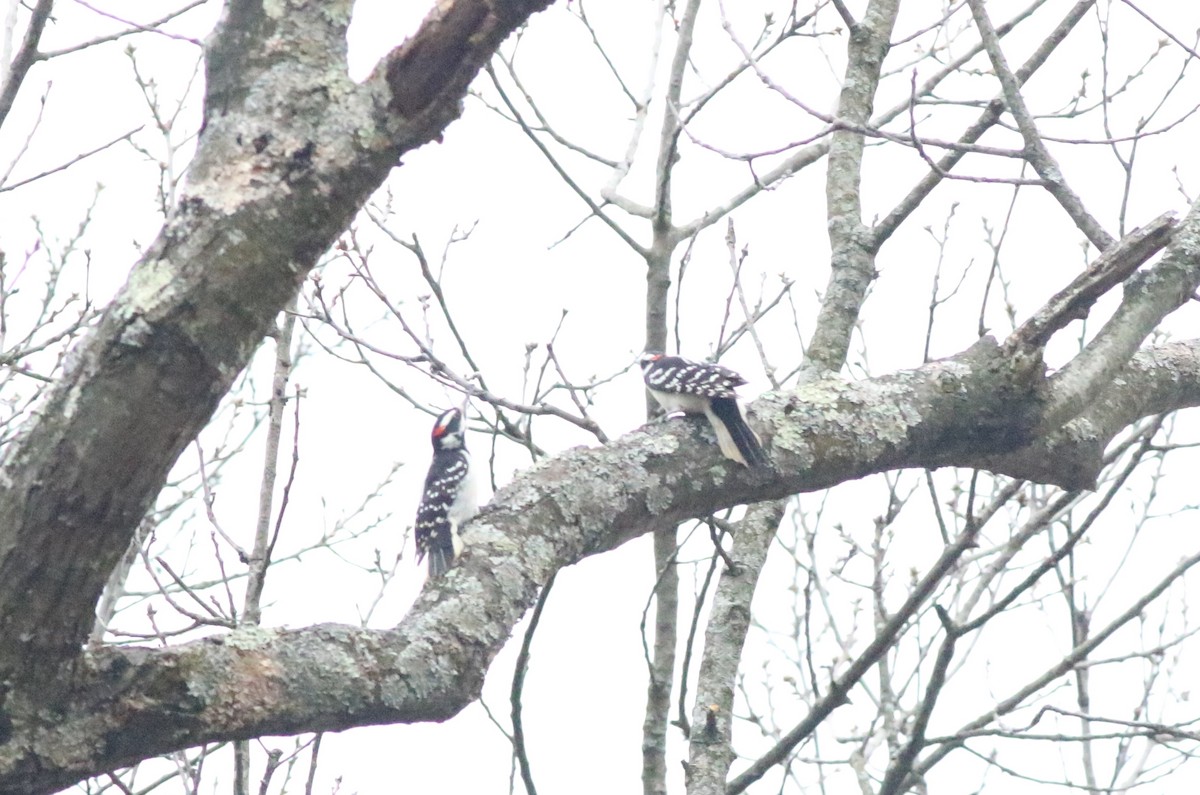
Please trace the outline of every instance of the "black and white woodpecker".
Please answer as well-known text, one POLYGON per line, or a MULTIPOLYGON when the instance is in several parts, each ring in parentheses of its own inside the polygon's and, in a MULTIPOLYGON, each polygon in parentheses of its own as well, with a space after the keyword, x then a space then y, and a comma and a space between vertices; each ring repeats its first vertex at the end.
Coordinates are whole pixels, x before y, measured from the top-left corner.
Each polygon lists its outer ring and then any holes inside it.
POLYGON ((478 505, 466 447, 462 410, 453 408, 441 413, 434 424, 431 434, 433 457, 427 476, 416 518, 415 537, 419 563, 427 554, 429 558, 428 569, 430 578, 441 576, 447 571, 461 549, 461 541, 458 535, 459 527, 476 513, 478 505))
POLYGON ((724 456, 751 468, 770 468, 770 463, 756 434, 747 424, 737 400, 735 388, 748 382, 737 373, 720 365, 692 361, 682 357, 647 351, 639 359, 647 389, 668 414, 676 412, 704 415, 712 426, 724 456))

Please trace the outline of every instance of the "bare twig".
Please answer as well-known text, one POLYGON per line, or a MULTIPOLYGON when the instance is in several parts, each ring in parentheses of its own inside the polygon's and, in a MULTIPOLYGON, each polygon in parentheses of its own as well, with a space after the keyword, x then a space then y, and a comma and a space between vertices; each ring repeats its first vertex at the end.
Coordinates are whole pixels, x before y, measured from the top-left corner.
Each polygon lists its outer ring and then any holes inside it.
POLYGON ((1047 188, 1084 234, 1101 251, 1107 250, 1115 241, 1087 210, 1081 199, 1067 184, 1057 161, 1046 148, 1021 93, 1021 82, 1009 67, 995 30, 981 0, 968 0, 977 27, 995 73, 1003 88, 1006 105, 1016 121, 1024 140, 1026 158, 1047 184, 1047 188))
POLYGON ((528 669, 532 641, 554 583, 554 576, 551 576, 542 589, 530 618, 515 665, 510 698, 511 708, 513 752, 518 762, 520 773, 527 795, 537 795, 526 747, 522 712, 523 708, 522 697, 524 684, 528 669))
POLYGON ((1093 304, 1113 287, 1123 282, 1147 260, 1167 245, 1176 227, 1176 222, 1172 215, 1164 214, 1118 241, 1096 259, 1088 269, 1043 305, 1041 309, 1010 335, 1005 344, 1031 351, 1042 348, 1054 333, 1073 320, 1084 318, 1093 304))
POLYGON ((38 58, 38 43, 53 8, 53 0, 38 0, 31 13, 21 44, 11 62, 5 65, 3 80, 0 84, 0 128, 3 126, 29 70, 38 58))
POLYGON ((203 46, 202 42, 194 38, 162 30, 163 25, 193 9, 206 4, 209 0, 195 0, 151 22, 140 23, 119 16, 82 0, 71 0, 77 5, 84 7, 100 16, 108 18, 126 25, 129 29, 100 37, 69 47, 40 53, 39 60, 45 60, 76 52, 94 46, 116 40, 135 33, 152 33, 168 38, 196 45, 203 46))
MULTIPOLYGON (((905 601, 880 630, 865 650, 858 655, 844 672, 830 683, 827 694, 814 704, 806 718, 797 724, 767 751, 728 784, 728 795, 736 795, 763 776, 770 769, 784 760, 797 745, 809 736, 832 711, 845 703, 848 692, 888 649, 896 637, 928 597, 966 551, 976 545, 976 538, 984 523, 978 522, 967 526, 951 546, 947 547, 923 577, 913 585, 905 601)), ((1017 490, 1010 485, 1004 490, 1009 496, 1017 490)))
POLYGON ((270 550, 273 545, 271 530, 274 514, 273 505, 284 412, 288 398, 287 386, 292 366, 292 336, 296 318, 292 312, 284 312, 282 324, 275 334, 276 353, 269 412, 269 419, 260 486, 258 514, 253 548, 247 561, 249 572, 242 620, 249 625, 257 625, 261 619, 261 597, 270 560, 270 550))

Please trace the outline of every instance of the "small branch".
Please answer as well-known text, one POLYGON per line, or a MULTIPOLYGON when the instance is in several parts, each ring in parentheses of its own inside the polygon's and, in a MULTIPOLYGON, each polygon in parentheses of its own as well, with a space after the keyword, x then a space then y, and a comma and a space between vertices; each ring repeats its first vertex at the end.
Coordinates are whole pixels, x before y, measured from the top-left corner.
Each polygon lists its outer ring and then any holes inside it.
POLYGON ((1045 412, 1041 425, 1043 429, 1056 429, 1091 404, 1097 395, 1112 383, 1112 378, 1129 360, 1141 344, 1165 316, 1187 302, 1200 284, 1200 202, 1192 206, 1187 215, 1175 228, 1173 236, 1161 260, 1154 266, 1127 281, 1121 303, 1114 314, 1085 349, 1050 379, 1050 405, 1045 412))
POLYGON ((313 740, 308 773, 305 784, 305 795, 313 795, 313 791, 318 762, 319 754, 323 733, 319 732, 315 735, 313 740))
POLYGON ((1089 268, 1053 297, 1035 314, 1010 335, 1005 345, 1012 350, 1021 349, 1031 352, 1043 348, 1053 334, 1073 320, 1082 319, 1100 297, 1125 280, 1144 263, 1168 244, 1176 228, 1176 223, 1172 215, 1164 214, 1127 235, 1096 258, 1089 268))
MULTIPOLYGON (((157 576, 149 566, 147 561, 147 567, 161 594, 171 606, 175 610, 198 624, 210 624, 230 629, 234 628, 234 622, 221 616, 213 607, 199 597, 195 592, 170 566, 161 556, 154 559, 159 564, 181 591, 208 613, 208 618, 187 610, 177 603, 160 583, 157 576)), ((142 554, 145 560, 144 550, 142 554)))
POLYGON ((526 748, 522 713, 523 705, 521 701, 525 679, 527 675, 531 644, 554 583, 555 575, 552 575, 543 587, 530 618, 516 662, 510 697, 511 708, 513 753, 516 757, 527 795, 537 795, 526 748))
POLYGON ((1020 88, 1020 82, 1008 66, 995 30, 981 0, 967 0, 995 73, 1002 86, 1006 103, 1018 126, 1025 144, 1026 158, 1046 183, 1049 191, 1096 248, 1103 251, 1109 248, 1115 241, 1088 212, 1081 199, 1067 184, 1058 163, 1050 153, 1041 139, 1035 123, 1024 101, 1020 88))
POLYGON ((206 4, 210 0, 195 0, 164 16, 145 24, 141 24, 118 16, 80 0, 73 0, 76 4, 86 8, 101 16, 117 21, 130 28, 57 50, 43 51, 38 54, 38 60, 46 60, 77 52, 101 44, 117 40, 136 33, 146 32, 155 33, 165 37, 182 41, 203 47, 203 42, 193 38, 171 33, 161 30, 161 26, 193 9, 206 4))
POLYGON ((678 630, 678 595, 679 581, 677 560, 676 527, 672 525, 655 530, 653 537, 653 553, 658 575, 654 590, 655 607, 653 655, 649 660, 649 672, 642 740, 642 782, 644 795, 662 795, 666 793, 666 744, 674 676, 678 630))
POLYGON ((858 26, 852 14, 844 2, 844 0, 832 0, 834 6, 849 30, 853 31, 858 26))
POLYGON ((281 749, 275 748, 268 751, 264 772, 259 784, 258 795, 268 795, 270 782, 272 778, 279 766, 283 753, 281 749))
POLYGON ((671 184, 674 166, 678 158, 678 140, 682 125, 679 117, 683 79, 690 56, 695 26, 700 4, 699 0, 688 0, 677 26, 677 41, 668 77, 664 105, 664 116, 660 133, 655 172, 655 192, 653 225, 656 239, 667 234, 672 224, 672 205, 671 184))
POLYGON ((96 621, 89 639, 89 648, 93 650, 100 647, 111 622, 117 611, 117 605, 121 597, 125 592, 125 584, 134 564, 138 559, 142 545, 155 527, 155 521, 148 515, 139 525, 127 551, 111 574, 96 610, 96 621))
MULTIPOLYGON (((948 152, 937 162, 937 168, 921 179, 884 219, 875 225, 871 233, 870 247, 876 251, 924 201, 931 192, 964 156, 965 150, 956 149, 948 152)), ((1095 0, 1078 0, 1061 21, 1046 37, 1015 74, 1015 78, 1021 85, 1038 70, 1094 5, 1095 0)), ((974 123, 959 138, 959 144, 972 144, 999 121, 1004 108, 1002 100, 992 100, 974 123)), ((981 44, 942 69, 937 75, 924 83, 917 95, 922 97, 932 91, 936 84, 933 80, 942 78, 948 73, 958 74, 960 69, 982 48, 981 44)), ((1021 19, 1025 18, 1039 3, 1035 3, 1016 17, 1001 30, 1006 33, 1021 19)), ((902 105, 889 112, 896 115, 906 109, 907 105, 902 105)))
POLYGON ((587 205, 592 214, 601 220, 623 241, 635 252, 644 256, 645 248, 630 236, 619 224, 603 211, 602 207, 579 185, 544 143, 528 125, 504 90, 493 68, 489 65, 484 68, 501 99, 528 138, 539 150, 552 168, 569 188, 587 205))
MULTIPOLYGON (((774 766, 785 760, 795 747, 804 740, 838 707, 847 703, 847 695, 865 673, 874 666, 945 576, 955 567, 963 554, 976 545, 976 539, 984 523, 969 523, 955 542, 946 548, 929 570, 912 588, 908 597, 880 630, 872 642, 851 664, 847 670, 831 682, 826 695, 814 704, 805 718, 782 737, 776 744, 731 781, 727 789, 728 795, 737 795, 763 776, 774 766)), ((1010 498, 1019 488, 1019 484, 1010 484, 1003 491, 1010 498)))
POLYGON ((121 142, 129 140, 132 136, 144 129, 144 126, 140 126, 103 144, 88 151, 84 152, 57 166, 13 183, 0 184, 0 193, 8 192, 32 183, 51 175, 65 170, 76 164, 121 142))
POLYGON ((693 728, 689 736, 687 795, 723 795, 729 770, 735 756, 732 744, 733 701, 738 668, 751 619, 750 606, 766 556, 783 516, 787 500, 777 500, 752 505, 732 535, 736 565, 726 567, 719 580, 705 633, 704 652, 697 683, 696 703, 693 708, 693 728))
POLYGON ((920 708, 910 730, 910 738, 889 769, 878 791, 878 795, 897 795, 905 789, 905 784, 917 755, 926 744, 926 732, 930 716, 946 682, 947 672, 953 657, 956 643, 961 631, 953 625, 949 615, 941 605, 935 604, 933 607, 945 631, 945 636, 938 652, 920 708))
POLYGON ((1092 636, 1084 643, 1074 648, 1055 665, 1007 698, 998 703, 996 707, 964 725, 926 759, 914 767, 913 775, 921 777, 954 750, 962 747, 970 736, 1021 706, 1027 699, 1067 673, 1118 630, 1142 613, 1148 606, 1159 598, 1172 584, 1200 562, 1200 553, 1194 553, 1180 563, 1119 615, 1092 636))
POLYGON ((594 432, 599 442, 603 444, 608 442, 609 438, 595 421, 589 415, 586 404, 579 396, 579 390, 566 375, 555 351, 553 341, 546 344, 547 357, 554 367, 561 380, 562 386, 568 393, 580 416, 584 421, 592 423, 594 427, 594 432))
POLYGON ((261 619, 261 597, 270 560, 269 556, 273 541, 270 531, 284 411, 288 400, 287 385, 292 369, 291 343, 295 322, 295 312, 285 311, 282 324, 275 334, 276 355, 269 408, 269 420, 264 456, 254 545, 248 561, 249 570, 243 613, 244 623, 257 626, 261 619))
POLYGON ((0 128, 2 128, 29 70, 38 59, 37 50, 41 35, 53 9, 53 0, 39 0, 32 10, 21 44, 11 63, 4 65, 3 81, 0 85, 0 128))
POLYGON ((765 347, 757 331, 755 322, 757 318, 755 313, 751 309, 747 300, 741 277, 741 266, 747 250, 744 248, 742 257, 738 257, 736 233, 733 220, 730 216, 727 220, 726 242, 729 253, 729 261, 733 277, 733 286, 745 319, 744 327, 754 342, 766 375, 773 389, 779 389, 780 385, 775 376, 775 369, 768 360, 765 347))
POLYGON ((1157 30, 1186 52, 1193 58, 1200 59, 1200 55, 1195 48, 1189 46, 1168 29, 1149 16, 1149 15, 1130 0, 1120 0, 1123 3, 1152 25, 1157 30))
MULTIPOLYGON (((1033 180, 1018 177, 1014 178, 955 174, 942 168, 926 151, 926 143, 917 133, 916 109, 917 105, 917 72, 915 68, 911 73, 910 88, 909 121, 909 135, 907 143, 913 147, 932 172, 939 178, 988 184, 1011 184, 1019 186, 1033 186, 1046 187, 1047 183, 1043 179, 1033 180)), ((938 142, 933 145, 961 154, 981 150, 977 145, 960 142, 946 143, 938 142)), ((1016 153, 1006 150, 998 151, 991 147, 987 147, 987 154, 1024 157, 1023 153, 1016 153)))

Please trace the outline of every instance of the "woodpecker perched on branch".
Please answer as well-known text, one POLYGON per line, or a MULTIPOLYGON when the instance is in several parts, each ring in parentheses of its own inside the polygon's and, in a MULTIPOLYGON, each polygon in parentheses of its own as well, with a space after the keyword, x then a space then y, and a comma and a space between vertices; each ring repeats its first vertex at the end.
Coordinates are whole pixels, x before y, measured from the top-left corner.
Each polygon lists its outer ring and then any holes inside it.
POLYGON ((703 414, 712 426, 724 456, 752 468, 770 468, 770 463, 755 432, 746 424, 734 390, 747 382, 739 374, 725 367, 647 351, 639 359, 647 388, 667 413, 703 414))
POLYGON ((419 563, 427 554, 429 558, 429 578, 438 577, 447 571, 461 548, 458 532, 459 526, 474 515, 478 506, 470 470, 470 463, 465 443, 462 411, 453 407, 439 415, 432 430, 433 459, 428 472, 415 524, 415 538, 419 563))

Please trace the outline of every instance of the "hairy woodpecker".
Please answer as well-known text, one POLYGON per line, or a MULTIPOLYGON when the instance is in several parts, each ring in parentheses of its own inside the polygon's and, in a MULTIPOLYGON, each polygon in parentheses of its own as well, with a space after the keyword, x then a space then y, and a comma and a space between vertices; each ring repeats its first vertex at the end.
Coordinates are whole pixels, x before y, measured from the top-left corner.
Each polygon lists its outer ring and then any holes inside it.
POLYGON ((695 362, 681 357, 646 351, 639 359, 647 388, 667 413, 703 414, 712 426, 724 456, 749 467, 770 468, 769 461, 756 434, 746 423, 737 400, 735 388, 747 382, 739 374, 728 368, 714 364, 695 362))
POLYGON ((474 515, 478 507, 465 443, 462 411, 453 407, 439 415, 431 432, 433 458, 427 475, 415 523, 415 538, 419 563, 427 554, 429 558, 428 570, 431 578, 440 576, 447 571, 461 548, 458 532, 459 526, 474 515))

